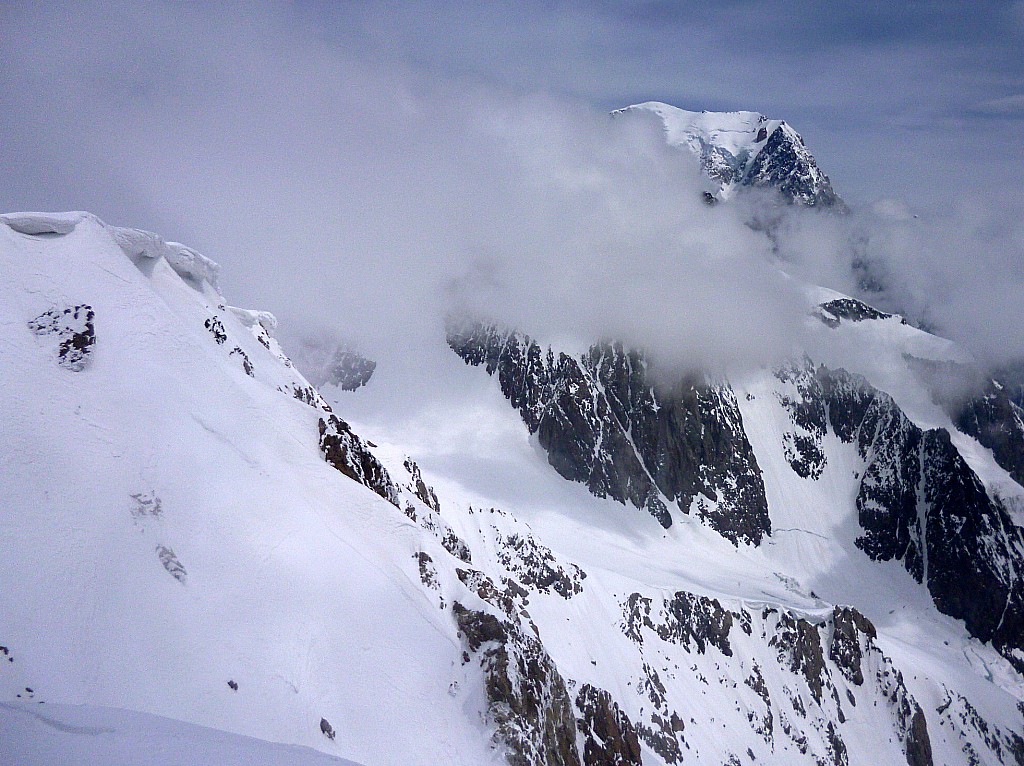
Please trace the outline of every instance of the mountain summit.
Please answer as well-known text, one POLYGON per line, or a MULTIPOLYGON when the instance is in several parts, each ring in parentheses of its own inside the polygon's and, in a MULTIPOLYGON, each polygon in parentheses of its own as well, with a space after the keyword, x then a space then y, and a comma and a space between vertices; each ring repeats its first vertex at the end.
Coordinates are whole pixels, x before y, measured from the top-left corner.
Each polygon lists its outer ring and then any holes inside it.
POLYGON ((771 119, 760 113, 748 111, 727 112, 689 111, 660 102, 635 104, 616 111, 612 115, 655 114, 663 123, 668 145, 688 148, 699 158, 704 171, 716 185, 715 196, 719 199, 728 199, 741 187, 778 189, 789 201, 807 206, 844 208, 843 202, 833 190, 828 176, 822 171, 800 135, 786 121, 771 119))

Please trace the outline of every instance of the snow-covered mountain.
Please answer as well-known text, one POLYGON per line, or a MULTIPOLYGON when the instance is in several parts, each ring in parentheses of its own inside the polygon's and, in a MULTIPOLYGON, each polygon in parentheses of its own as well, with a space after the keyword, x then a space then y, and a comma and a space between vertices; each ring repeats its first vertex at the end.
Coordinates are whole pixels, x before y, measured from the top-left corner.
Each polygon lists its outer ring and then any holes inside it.
MULTIPOLYGON (((395 389, 414 384, 383 364, 352 387, 333 379, 335 353, 307 352, 322 391, 296 369, 275 337, 276 320, 265 312, 231 308, 217 287, 217 264, 188 248, 143 231, 113 227, 86 213, 0 215, 3 458, 0 471, 0 763, 46 763, 137 751, 117 763, 221 762, 235 752, 281 765, 307 759, 307 748, 362 764, 552 765, 643 764, 1024 764, 1024 417, 1011 389, 994 380, 968 400, 947 398, 934 381, 973 370, 969 353, 845 295, 806 286, 807 353, 780 368, 674 378, 647 354, 604 340, 581 353, 491 321, 454 320, 438 337, 436 376, 459 392, 409 420, 388 416, 395 389)), ((706 112, 684 124, 745 163, 733 184, 749 177, 751 138, 706 112)), ((766 120, 760 144, 789 126, 766 120)))
POLYGON ((769 188, 777 189, 787 200, 808 206, 843 207, 843 203, 833 190, 828 177, 821 170, 799 134, 784 121, 771 119, 759 113, 747 111, 730 112, 688 111, 660 102, 644 102, 613 112, 614 117, 653 114, 663 123, 667 142, 672 146, 685 147, 699 157, 703 169, 714 185, 714 198, 726 200, 740 187, 769 188))

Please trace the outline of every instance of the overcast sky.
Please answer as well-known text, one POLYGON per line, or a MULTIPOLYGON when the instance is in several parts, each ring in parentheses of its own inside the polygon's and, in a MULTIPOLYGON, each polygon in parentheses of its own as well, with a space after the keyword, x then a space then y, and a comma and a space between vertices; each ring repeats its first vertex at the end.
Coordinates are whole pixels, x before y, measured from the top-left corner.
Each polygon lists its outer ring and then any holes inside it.
MULTIPOLYGON (((785 332, 785 288, 763 289, 765 244, 724 214, 712 222, 682 199, 696 181, 641 132, 610 128, 601 121, 608 110, 651 99, 690 109, 752 109, 792 123, 843 197, 859 210, 893 197, 943 228, 876 237, 913 265, 915 282, 898 296, 954 337, 998 346, 1019 320, 1024 186, 1024 3, 611 2, 569 3, 291 3, 4 3, 0 9, 0 210, 89 209, 111 223, 147 228, 186 242, 222 263, 228 298, 313 324, 364 324, 357 336, 404 309, 410 325, 451 298, 452 284, 473 287, 516 318, 550 329, 570 306, 582 332, 663 332, 676 346, 687 333, 663 330, 663 318, 681 296, 657 296, 664 282, 693 285, 687 299, 716 296, 713 307, 678 316, 678 328, 756 309, 785 332), (963 321, 935 306, 977 307, 980 291, 995 281, 1005 293, 996 311, 963 321), (615 302, 617 289, 641 260, 649 265, 619 308, 587 315, 593 299, 615 302), (576 277, 588 293, 558 292, 527 302, 541 282, 576 277), (971 290, 953 288, 971 270, 985 275, 971 290), (652 296, 649 317, 633 315, 641 296, 652 296), (929 261, 918 250, 942 251, 929 261)), ((838 269, 824 268, 834 287, 852 289, 838 269)), ((752 328, 734 326, 737 347, 752 328)))

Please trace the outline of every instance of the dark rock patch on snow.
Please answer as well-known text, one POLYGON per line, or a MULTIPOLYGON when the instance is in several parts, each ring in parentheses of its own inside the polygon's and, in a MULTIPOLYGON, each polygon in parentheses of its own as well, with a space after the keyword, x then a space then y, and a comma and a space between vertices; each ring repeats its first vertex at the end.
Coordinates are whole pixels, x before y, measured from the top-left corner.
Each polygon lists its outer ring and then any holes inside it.
POLYGON ((579 714, 577 721, 579 734, 583 739, 583 763, 587 766, 642 766, 640 744, 635 727, 608 692, 585 683, 577 693, 575 704, 579 714))
POLYGON ((58 363, 62 368, 79 373, 85 368, 96 341, 94 322, 95 313, 89 304, 80 304, 66 308, 55 307, 28 322, 29 329, 38 336, 56 336, 58 340, 58 363))
POLYGON ((540 640, 535 636, 523 631, 518 623, 500 619, 485 612, 469 609, 456 601, 452 610, 465 646, 478 657, 484 677, 490 723, 495 727, 495 740, 504 746, 509 766, 581 766, 576 740, 577 732, 572 703, 564 680, 540 640))

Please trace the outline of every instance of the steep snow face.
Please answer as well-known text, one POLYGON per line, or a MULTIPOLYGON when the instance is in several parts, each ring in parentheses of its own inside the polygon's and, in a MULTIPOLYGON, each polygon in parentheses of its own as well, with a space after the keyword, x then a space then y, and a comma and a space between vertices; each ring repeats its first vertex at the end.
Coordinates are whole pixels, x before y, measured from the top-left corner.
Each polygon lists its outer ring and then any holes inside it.
POLYGON ((770 119, 758 112, 692 112, 659 102, 646 102, 615 111, 614 115, 645 113, 656 115, 664 125, 666 140, 670 146, 686 147, 698 157, 705 172, 716 185, 716 197, 727 200, 740 187, 776 188, 790 201, 811 206, 842 206, 842 202, 832 189, 829 179, 821 170, 799 134, 783 121, 770 119))
POLYGON ((370 764, 440 763, 459 752, 469 764, 495 760, 471 696, 450 696, 453 681, 468 687, 459 670, 460 649, 453 620, 424 596, 414 555, 422 551, 439 561, 449 553, 389 502, 332 467, 321 453, 317 421, 330 416, 327 405, 275 346, 268 316, 229 309, 211 281, 211 263, 156 237, 109 227, 91 216, 20 216, 15 227, 0 223, 0 322, 5 340, 0 368, 0 416, 4 437, 0 484, 0 700, 116 706, 273 741, 302 745, 370 764), (95 339, 74 368, 61 364, 60 345, 80 331, 76 324, 47 335, 34 331, 38 318, 88 306, 95 339))

